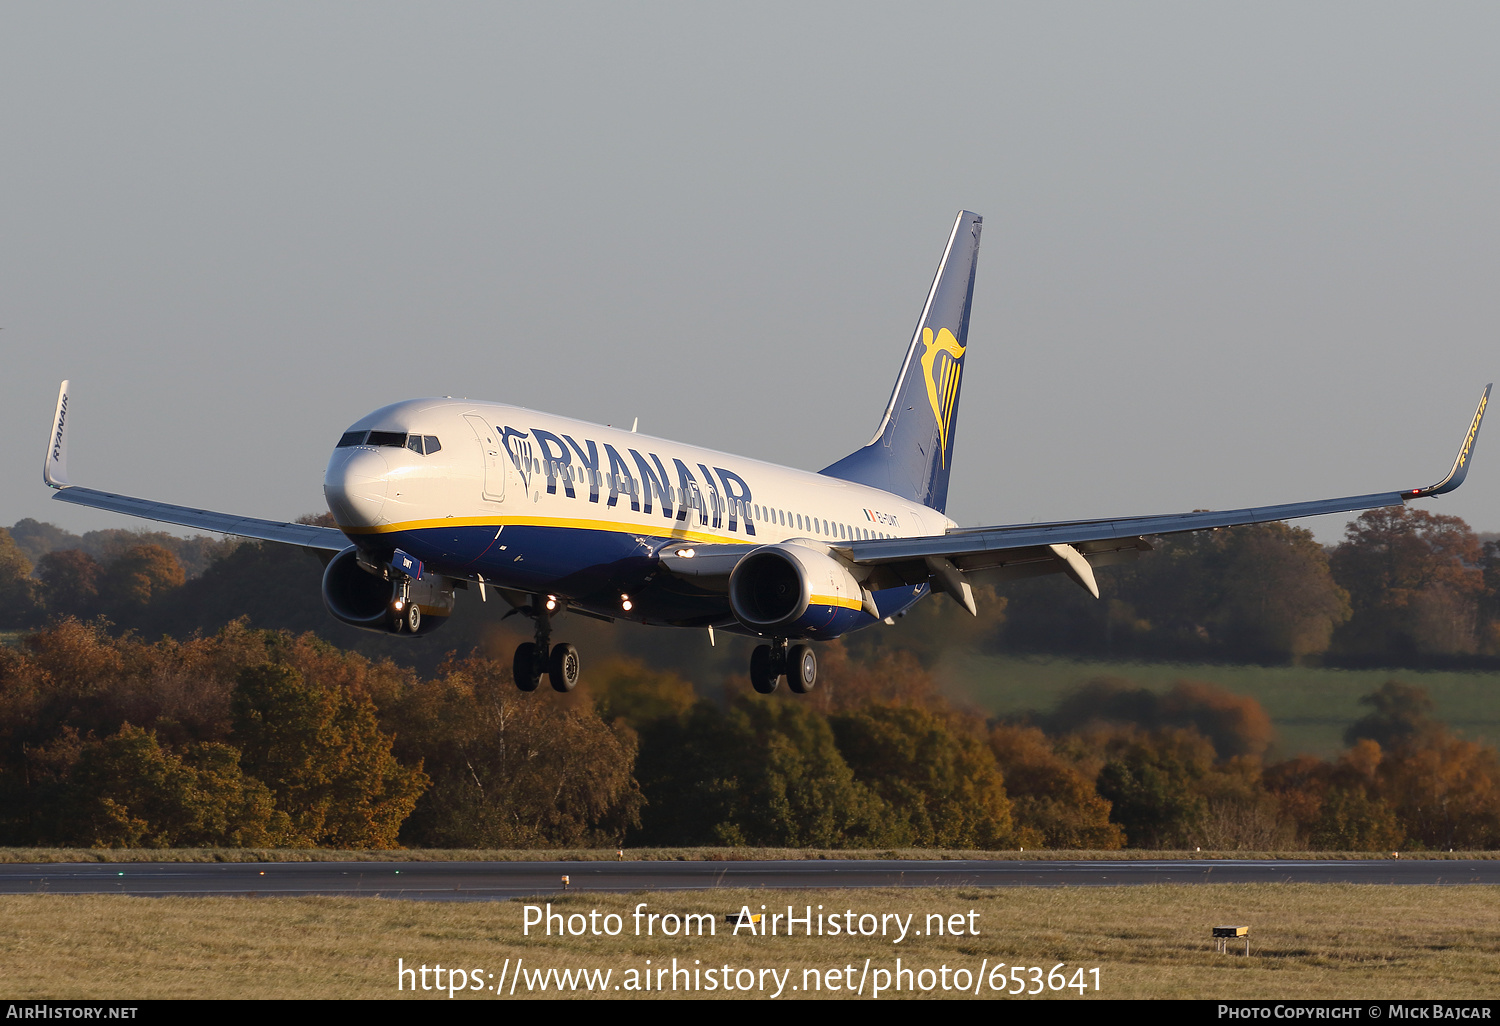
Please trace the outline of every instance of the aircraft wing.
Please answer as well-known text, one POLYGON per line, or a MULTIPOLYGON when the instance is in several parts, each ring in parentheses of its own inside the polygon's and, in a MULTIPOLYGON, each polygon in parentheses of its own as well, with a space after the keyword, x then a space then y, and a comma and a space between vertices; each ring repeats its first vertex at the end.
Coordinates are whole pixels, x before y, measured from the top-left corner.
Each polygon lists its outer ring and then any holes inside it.
POLYGON ((67 480, 66 459, 66 424, 69 400, 69 381, 62 381, 44 466, 44 482, 56 490, 53 499, 123 513, 156 521, 241 537, 294 545, 326 552, 339 552, 351 543, 338 529, 302 524, 264 520, 180 506, 121 495, 73 485, 67 480))
POLYGON ((1428 487, 1321 500, 1228 510, 962 529, 939 536, 859 541, 835 549, 853 563, 870 569, 869 587, 878 588, 930 582, 936 590, 947 591, 973 612, 973 599, 965 576, 977 573, 982 581, 1063 572, 1098 597, 1092 567, 1131 559, 1152 547, 1144 539, 1151 536, 1253 524, 1400 505, 1409 500, 1443 494, 1457 488, 1465 479, 1492 385, 1486 387, 1449 475, 1428 487))

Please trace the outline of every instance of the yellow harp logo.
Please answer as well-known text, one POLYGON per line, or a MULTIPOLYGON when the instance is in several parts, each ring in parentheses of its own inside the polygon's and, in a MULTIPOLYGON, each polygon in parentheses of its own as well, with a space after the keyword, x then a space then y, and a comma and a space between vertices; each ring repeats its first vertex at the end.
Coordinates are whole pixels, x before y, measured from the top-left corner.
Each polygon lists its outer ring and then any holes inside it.
POLYGON ((959 392, 959 382, 962 366, 960 362, 965 352, 949 329, 941 328, 935 336, 931 328, 923 327, 922 338, 925 349, 921 362, 928 395, 939 430, 941 466, 945 467, 951 421, 959 392))

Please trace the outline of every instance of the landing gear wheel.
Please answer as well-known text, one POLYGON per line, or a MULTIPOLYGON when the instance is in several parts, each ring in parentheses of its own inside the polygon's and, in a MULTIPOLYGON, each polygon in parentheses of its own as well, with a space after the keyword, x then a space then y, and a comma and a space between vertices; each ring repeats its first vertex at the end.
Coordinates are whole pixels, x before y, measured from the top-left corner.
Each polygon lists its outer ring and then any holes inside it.
POLYGON ((566 643, 558 643, 552 646, 549 662, 549 677, 551 686, 555 691, 563 693, 571 692, 578 682, 581 670, 581 665, 578 651, 573 645, 566 643))
POLYGON ((513 675, 517 688, 524 692, 531 692, 536 690, 539 684, 541 671, 537 660, 537 647, 534 643, 529 642, 518 645, 513 660, 513 675))
POLYGON ((789 685, 792 691, 798 694, 807 694, 815 688, 817 676, 817 662, 813 649, 807 645, 795 645, 787 653, 786 671, 789 685))
POLYGON ((404 625, 407 631, 414 635, 420 632, 422 621, 422 614, 419 606, 415 603, 411 603, 407 608, 403 617, 404 625))
POLYGON ((750 671, 752 686, 757 693, 770 695, 777 689, 782 671, 776 656, 781 654, 768 645, 759 645, 752 652, 750 671))

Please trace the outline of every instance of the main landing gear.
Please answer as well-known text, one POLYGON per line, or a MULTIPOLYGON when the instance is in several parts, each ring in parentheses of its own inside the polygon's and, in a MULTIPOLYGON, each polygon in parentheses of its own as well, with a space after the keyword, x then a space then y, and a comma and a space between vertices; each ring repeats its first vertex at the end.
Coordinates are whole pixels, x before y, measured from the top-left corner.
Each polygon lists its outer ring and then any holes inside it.
POLYGON ((550 616, 544 601, 539 597, 533 600, 532 606, 522 611, 533 618, 535 626, 535 641, 518 645, 513 660, 513 673, 516 686, 523 692, 536 691, 542 676, 546 674, 554 691, 565 693, 574 690, 581 672, 581 664, 577 647, 567 643, 550 644, 550 616))
POLYGON ((757 646, 752 653, 750 671, 752 685, 757 693, 770 694, 776 690, 783 675, 787 676, 789 688, 797 694, 807 694, 815 688, 817 676, 817 661, 812 648, 805 644, 790 646, 786 639, 778 639, 774 644, 757 646))

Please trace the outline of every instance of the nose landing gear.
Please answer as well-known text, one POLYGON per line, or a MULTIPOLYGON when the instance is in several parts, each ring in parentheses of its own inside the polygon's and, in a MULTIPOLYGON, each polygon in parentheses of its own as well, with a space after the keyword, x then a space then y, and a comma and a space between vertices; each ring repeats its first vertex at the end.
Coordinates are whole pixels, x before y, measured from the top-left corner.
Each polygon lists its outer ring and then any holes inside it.
POLYGON ((750 671, 752 686, 759 694, 771 694, 776 690, 783 675, 788 676, 788 685, 795 694, 806 694, 814 689, 817 677, 817 660, 811 647, 802 643, 789 648, 787 639, 779 639, 772 644, 757 646, 752 653, 750 671))
POLYGON ((388 628, 393 633, 399 633, 404 629, 414 635, 419 633, 422 625, 422 613, 420 607, 411 597, 411 580, 403 576, 388 614, 388 628))
POLYGON ((567 643, 550 644, 550 618, 545 597, 535 596, 530 606, 519 610, 532 618, 535 626, 535 640, 518 645, 513 658, 513 675, 517 688, 524 692, 536 691, 544 673, 554 690, 563 693, 572 691, 578 682, 581 671, 581 662, 577 647, 567 643))

